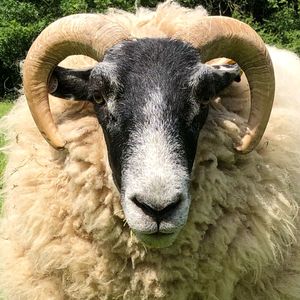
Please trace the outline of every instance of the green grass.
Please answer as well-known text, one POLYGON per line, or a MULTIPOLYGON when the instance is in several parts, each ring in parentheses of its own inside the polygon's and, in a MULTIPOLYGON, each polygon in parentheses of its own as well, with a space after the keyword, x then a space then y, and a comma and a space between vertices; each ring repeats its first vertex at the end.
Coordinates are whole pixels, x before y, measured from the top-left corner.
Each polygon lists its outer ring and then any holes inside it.
MULTIPOLYGON (((11 108, 13 104, 10 102, 0 102, 0 118, 6 114, 8 113, 11 108)), ((6 160, 5 156, 1 151, 0 154, 0 176, 2 175, 3 171, 4 168, 6 164, 6 160)), ((2 147, 3 146, 5 142, 5 138, 3 134, 0 134, 0 147, 2 147)))
MULTIPOLYGON (((13 104, 12 102, 7 102, 3 101, 5 102, 0 102, 0 118, 9 112, 10 109, 12 108, 13 104)), ((6 158, 5 154, 0 151, 0 191, 2 188, 2 180, 1 180, 4 169, 6 165, 6 158)), ((5 138, 3 134, 0 134, 0 147, 4 146, 5 142, 5 138)), ((0 197, 0 210, 1 212, 2 201, 2 197, 0 197)), ((1 293, 0 295, 0 300, 1 300, 1 293)))
POLYGON ((0 102, 0 117, 1 117, 7 113, 8 113, 11 108, 13 104, 12 102, 7 102, 3 101, 5 102, 0 102))

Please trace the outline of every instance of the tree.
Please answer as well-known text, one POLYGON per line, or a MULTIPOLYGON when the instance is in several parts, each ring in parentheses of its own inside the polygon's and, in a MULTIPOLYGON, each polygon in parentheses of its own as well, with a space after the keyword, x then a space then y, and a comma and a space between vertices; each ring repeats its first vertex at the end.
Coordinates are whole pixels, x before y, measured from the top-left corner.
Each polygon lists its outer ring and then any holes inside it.
MULTIPOLYGON (((103 12, 109 7, 114 7, 134 12, 136 3, 146 7, 155 7, 159 1, 157 0, 0 0, 0 98, 7 94, 15 93, 21 83, 19 63, 24 59, 31 44, 40 32, 51 22, 60 17, 71 14, 83 12, 103 12)), ((198 5, 203 5, 211 15, 221 15, 232 16, 242 20, 248 23, 256 29, 264 38, 266 42, 290 49, 300 54, 300 37, 299 0, 199 0, 178 0, 178 2, 187 7, 194 7, 198 5)))

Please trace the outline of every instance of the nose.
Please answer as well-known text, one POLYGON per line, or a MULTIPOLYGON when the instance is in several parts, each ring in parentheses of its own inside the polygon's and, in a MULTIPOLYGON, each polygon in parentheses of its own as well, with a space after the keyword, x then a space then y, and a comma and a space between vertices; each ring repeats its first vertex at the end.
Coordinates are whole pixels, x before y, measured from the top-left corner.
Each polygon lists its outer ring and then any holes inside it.
POLYGON ((180 204, 182 201, 183 197, 181 194, 174 197, 173 197, 171 201, 169 201, 165 204, 155 205, 150 203, 150 201, 146 201, 142 196, 137 196, 137 195, 131 198, 131 201, 138 207, 147 215, 159 222, 164 219, 173 214, 180 204))

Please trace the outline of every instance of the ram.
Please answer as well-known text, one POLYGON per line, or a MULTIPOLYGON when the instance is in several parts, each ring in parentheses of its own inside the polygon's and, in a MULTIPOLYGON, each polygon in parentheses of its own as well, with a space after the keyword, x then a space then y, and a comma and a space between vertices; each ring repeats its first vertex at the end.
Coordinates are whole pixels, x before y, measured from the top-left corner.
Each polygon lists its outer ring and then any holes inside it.
POLYGON ((4 210, 0 229, 1 285, 7 299, 222 299, 260 299, 285 300, 300 299, 300 267, 298 206, 300 201, 300 141, 299 128, 300 90, 298 80, 300 73, 300 60, 294 53, 267 47, 250 27, 236 20, 223 17, 208 17, 202 7, 190 10, 171 2, 166 2, 153 11, 141 9, 135 14, 115 11, 105 15, 85 14, 66 17, 55 22, 44 30, 29 50, 24 67, 24 92, 9 115, 2 120, 1 126, 8 134, 8 163, 4 178, 4 210), (228 59, 211 60, 220 57, 232 59, 238 64, 228 64, 228 59), (273 62, 276 80, 276 91, 273 68, 269 53, 273 62))

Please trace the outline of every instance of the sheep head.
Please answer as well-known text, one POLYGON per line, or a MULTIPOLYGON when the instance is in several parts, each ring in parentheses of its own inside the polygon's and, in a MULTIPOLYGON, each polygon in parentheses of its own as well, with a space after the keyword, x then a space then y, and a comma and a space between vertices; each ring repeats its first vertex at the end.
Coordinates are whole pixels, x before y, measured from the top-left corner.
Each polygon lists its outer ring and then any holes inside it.
POLYGON ((188 186, 196 150, 198 136, 207 116, 209 100, 240 76, 240 68, 236 65, 216 69, 201 63, 198 51, 188 44, 178 40, 162 39, 139 39, 141 40, 123 42, 111 48, 100 63, 88 70, 70 70, 58 67, 54 70, 51 80, 53 89, 52 94, 65 99, 89 100, 94 103, 95 111, 105 136, 110 164, 116 184, 121 192, 121 200, 128 224, 138 235, 147 240, 154 236, 153 241, 172 241, 187 219, 190 202, 188 186))
POLYGON ((66 99, 92 101, 100 124, 103 129, 115 182, 121 193, 121 200, 127 222, 141 240, 151 246, 167 246, 172 243, 187 219, 190 204, 189 189, 189 180, 196 151, 197 139, 208 113, 208 101, 234 80, 239 80, 240 70, 237 65, 223 69, 217 69, 202 63, 217 56, 225 56, 235 59, 244 69, 251 87, 252 105, 249 121, 249 130, 236 150, 247 153, 260 141, 270 113, 274 92, 274 80, 272 66, 264 45, 251 28, 233 19, 205 18, 207 23, 193 24, 188 37, 182 33, 177 33, 176 39, 148 39, 132 40, 126 31, 98 15, 89 26, 80 22, 80 18, 89 22, 86 14, 64 18, 56 22, 42 33, 29 52, 24 71, 24 85, 27 99, 37 125, 50 144, 57 148, 64 147, 64 142, 58 133, 49 109, 48 92, 66 99), (86 54, 101 61, 94 67, 86 70, 70 70, 55 66, 63 59, 70 54, 86 54), (208 26, 213 36, 205 36, 206 42, 200 38, 202 26, 206 31, 208 26), (54 35, 53 42, 46 41, 49 32, 54 35), (237 41, 241 49, 236 51, 237 41), (116 31, 113 35, 109 29, 116 31))

